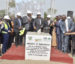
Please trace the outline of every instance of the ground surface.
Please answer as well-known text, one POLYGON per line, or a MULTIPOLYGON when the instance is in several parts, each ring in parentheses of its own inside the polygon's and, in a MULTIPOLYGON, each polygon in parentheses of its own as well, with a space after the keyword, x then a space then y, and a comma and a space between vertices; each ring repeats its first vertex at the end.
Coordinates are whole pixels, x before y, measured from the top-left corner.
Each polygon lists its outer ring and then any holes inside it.
POLYGON ((15 61, 16 60, 11 61, 7 60, 0 60, 0 64, 67 64, 65 63, 53 62, 41 61, 25 61, 23 60, 19 61, 21 60, 15 61))
MULTIPOLYGON (((68 64, 66 63, 53 62, 51 61, 52 62, 46 61, 27 61, 21 60, 15 61, 17 60, 0 60, 0 64, 68 64)), ((75 56, 73 57, 74 59, 73 58, 74 62, 73 64, 75 64, 75 56)), ((70 56, 72 55, 70 54, 69 54, 70 56)))

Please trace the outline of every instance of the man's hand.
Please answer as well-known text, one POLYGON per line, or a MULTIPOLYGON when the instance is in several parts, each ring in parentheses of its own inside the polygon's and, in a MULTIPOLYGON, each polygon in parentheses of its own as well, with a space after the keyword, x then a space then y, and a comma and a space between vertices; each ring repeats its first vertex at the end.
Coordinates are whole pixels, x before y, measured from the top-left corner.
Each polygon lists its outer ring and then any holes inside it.
POLYGON ((36 27, 34 25, 34 30, 36 30, 36 27))
POLYGON ((70 30, 67 32, 70 33, 72 31, 70 30))
POLYGON ((23 29, 21 28, 23 27, 19 27, 19 30, 23 29))
POLYGON ((12 31, 9 30, 8 32, 10 33, 12 31))
POLYGON ((43 28, 43 26, 40 27, 43 28))
POLYGON ((2 24, 2 20, 0 23, 1 24, 2 24))
POLYGON ((29 18, 28 20, 30 23, 31 19, 31 18, 29 18))
POLYGON ((14 29, 11 29, 12 34, 14 31, 14 29))

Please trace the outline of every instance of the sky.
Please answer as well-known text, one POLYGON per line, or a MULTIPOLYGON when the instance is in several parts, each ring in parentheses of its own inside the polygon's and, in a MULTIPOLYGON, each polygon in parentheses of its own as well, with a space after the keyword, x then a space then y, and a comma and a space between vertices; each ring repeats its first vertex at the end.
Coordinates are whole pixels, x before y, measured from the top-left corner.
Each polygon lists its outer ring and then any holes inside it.
MULTIPOLYGON (((68 10, 74 11, 75 12, 75 0, 55 0, 55 7, 57 10, 58 11, 57 14, 66 14, 68 10)), ((75 13, 73 14, 75 15, 75 13)))
MULTIPOLYGON (((75 12, 75 0, 55 0, 54 8, 57 9, 57 12, 56 15, 59 15, 59 14, 66 14, 69 9, 69 11, 74 11, 75 12)), ((22 0, 16 0, 16 2, 21 2, 22 0)), ((27 2, 28 0, 23 0, 27 2)), ((75 16, 75 13, 74 13, 74 16, 75 16)), ((49 3, 48 5, 50 5, 49 3)), ((30 0, 29 0, 30 1, 30 0)))
MULTIPOLYGON (((22 0, 16 0, 17 3, 20 3, 22 0)), ((23 0, 23 1, 27 2, 28 1, 32 1, 30 0, 23 0)))
POLYGON ((23 1, 21 0, 16 0, 17 3, 23 1))

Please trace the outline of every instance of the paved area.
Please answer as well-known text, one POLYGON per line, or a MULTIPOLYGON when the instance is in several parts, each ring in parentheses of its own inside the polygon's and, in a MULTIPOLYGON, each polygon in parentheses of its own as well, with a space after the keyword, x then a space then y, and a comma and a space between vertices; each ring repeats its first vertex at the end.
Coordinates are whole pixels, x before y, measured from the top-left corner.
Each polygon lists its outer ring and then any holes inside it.
POLYGON ((0 60, 0 64, 68 64, 66 63, 61 63, 55 62, 43 61, 26 61, 22 60, 14 61, 16 60, 11 61, 7 60, 0 60))

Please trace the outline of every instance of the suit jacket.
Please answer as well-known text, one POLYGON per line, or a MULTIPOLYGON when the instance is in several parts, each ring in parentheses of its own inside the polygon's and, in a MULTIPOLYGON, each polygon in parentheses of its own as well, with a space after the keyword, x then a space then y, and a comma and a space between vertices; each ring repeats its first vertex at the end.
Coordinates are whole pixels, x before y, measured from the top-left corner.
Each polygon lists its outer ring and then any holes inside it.
POLYGON ((30 21, 30 29, 28 30, 33 31, 34 31, 33 23, 35 19, 32 19, 31 23, 30 21))
MULTIPOLYGON (((67 32, 66 29, 65 21, 61 21, 60 26, 62 33, 66 33, 67 32)), ((72 20, 68 20, 68 26, 69 30, 73 31, 74 29, 74 22, 72 20)))
POLYGON ((40 22, 38 18, 36 18, 33 23, 33 27, 34 25, 36 27, 36 31, 39 31, 37 30, 41 29, 42 26, 43 28, 43 21, 44 21, 42 17, 41 20, 41 24, 40 26, 40 22))
POLYGON ((23 19, 23 26, 27 29, 25 30, 30 30, 31 26, 31 22, 33 21, 29 21, 27 16, 24 16, 23 19))
POLYGON ((50 26, 53 22, 54 21, 50 20, 50 24, 48 26, 48 23, 46 19, 43 23, 43 27, 50 27, 50 26))
POLYGON ((50 33, 51 35, 53 28, 54 27, 50 25, 54 22, 51 20, 50 19, 50 24, 48 24, 48 20, 45 20, 43 24, 43 32, 50 33))
MULTIPOLYGON (((19 28, 20 26, 18 18, 17 17, 14 21, 14 32, 19 32, 20 31, 19 28)), ((21 28, 23 26, 23 22, 22 18, 20 18, 21 22, 21 28)))
POLYGON ((61 33, 60 25, 61 21, 62 20, 57 21, 55 25, 56 29, 56 34, 58 35, 62 34, 61 33))

